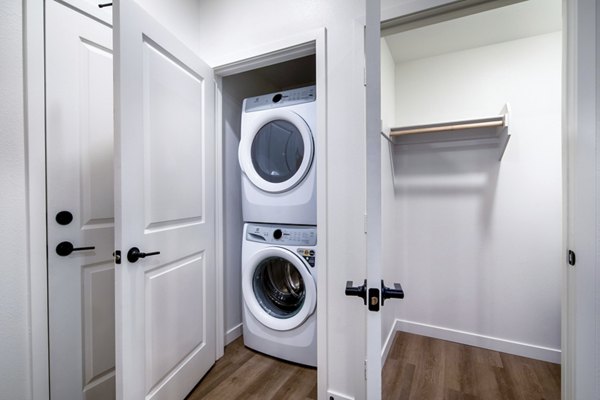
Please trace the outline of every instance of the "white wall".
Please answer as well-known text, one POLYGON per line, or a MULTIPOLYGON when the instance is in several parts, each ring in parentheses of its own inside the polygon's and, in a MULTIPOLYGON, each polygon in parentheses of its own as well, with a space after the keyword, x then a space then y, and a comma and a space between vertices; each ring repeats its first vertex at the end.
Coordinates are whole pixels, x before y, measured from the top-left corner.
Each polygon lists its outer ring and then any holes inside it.
POLYGON ((0 252, 2 259, 0 286, 0 397, 10 399, 28 399, 31 395, 30 344, 28 268, 26 209, 27 202, 25 172, 26 161, 25 150, 23 89, 22 2, 17 0, 9 0, 0 2, 0 53, 3 60, 0 64, 0 86, 2 95, 0 100, 0 252))
POLYGON ((239 113, 241 109, 236 95, 230 92, 229 86, 223 81, 223 151, 224 219, 223 223, 224 251, 223 266, 224 292, 224 319, 225 345, 240 335, 242 319, 241 310, 241 238, 243 226, 240 201, 241 195, 241 185, 239 164, 235 162, 237 158, 236 149, 239 143, 239 113))
POLYGON ((395 126, 396 110, 396 92, 395 83, 396 85, 395 74, 396 65, 386 41, 383 37, 381 43, 381 114, 382 124, 384 128, 389 128, 395 126))
POLYGON ((497 162, 497 149, 484 146, 439 146, 416 145, 396 148, 394 155, 397 226, 387 234, 395 235, 397 245, 390 250, 398 261, 398 274, 407 292, 407 298, 397 307, 402 329, 446 337, 559 362, 562 246, 561 117, 561 33, 558 32, 399 64, 396 70, 396 124, 406 125, 497 114, 506 101, 512 106, 509 131, 512 136, 502 162, 497 162))

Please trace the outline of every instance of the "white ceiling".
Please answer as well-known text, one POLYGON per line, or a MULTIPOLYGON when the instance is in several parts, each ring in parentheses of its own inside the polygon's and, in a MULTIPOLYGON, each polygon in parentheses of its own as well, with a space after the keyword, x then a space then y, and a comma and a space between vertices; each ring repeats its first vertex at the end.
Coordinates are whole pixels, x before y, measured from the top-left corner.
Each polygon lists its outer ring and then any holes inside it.
POLYGON ((560 30, 562 25, 562 0, 529 0, 523 2, 484 12, 407 31, 385 37, 389 48, 396 63, 443 54, 541 34, 553 32, 560 30))

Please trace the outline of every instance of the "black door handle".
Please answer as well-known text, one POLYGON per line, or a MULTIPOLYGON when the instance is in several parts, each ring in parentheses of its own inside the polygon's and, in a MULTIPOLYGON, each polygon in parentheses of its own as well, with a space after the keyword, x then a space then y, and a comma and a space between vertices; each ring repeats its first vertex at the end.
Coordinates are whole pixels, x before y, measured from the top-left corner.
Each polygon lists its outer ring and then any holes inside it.
POLYGON ((359 286, 353 287, 353 282, 351 281, 347 281, 346 285, 345 294, 347 296, 356 296, 362 298, 365 305, 367 304, 367 292, 366 287, 367 281, 365 278, 363 285, 359 286))
POLYGON ((383 280, 381 282, 381 288, 382 298, 381 302, 383 306, 384 304, 385 299, 395 298, 398 299, 403 299, 404 297, 404 292, 400 284, 398 283, 394 283, 394 288, 390 288, 385 286, 383 280))
POLYGON ((68 256, 74 251, 95 250, 95 246, 88 246, 75 248, 72 243, 67 241, 62 241, 64 242, 59 243, 56 248, 56 253, 60 256, 68 256))
POLYGON ((157 251, 148 253, 141 252, 138 247, 133 247, 128 251, 127 256, 127 258, 129 262, 134 263, 138 261, 138 259, 143 258, 150 256, 159 255, 161 251, 157 251))

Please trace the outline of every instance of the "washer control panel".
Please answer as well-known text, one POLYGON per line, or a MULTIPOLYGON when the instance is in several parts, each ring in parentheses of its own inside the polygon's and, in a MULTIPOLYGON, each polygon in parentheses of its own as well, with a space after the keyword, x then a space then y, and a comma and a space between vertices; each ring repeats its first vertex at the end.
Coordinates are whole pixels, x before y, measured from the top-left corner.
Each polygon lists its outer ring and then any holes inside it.
POLYGON ((244 104, 243 108, 245 112, 257 111, 289 106, 297 104, 305 103, 314 101, 316 98, 316 86, 311 86, 295 89, 274 93, 244 99, 244 104))
POLYGON ((275 244, 291 246, 316 246, 317 242, 316 232, 317 228, 314 226, 297 226, 285 225, 255 224, 248 224, 246 232, 246 240, 270 244, 275 244))
POLYGON ((316 255, 316 251, 313 249, 302 248, 298 248, 297 251, 298 255, 305 259, 310 266, 314 268, 315 267, 316 255))

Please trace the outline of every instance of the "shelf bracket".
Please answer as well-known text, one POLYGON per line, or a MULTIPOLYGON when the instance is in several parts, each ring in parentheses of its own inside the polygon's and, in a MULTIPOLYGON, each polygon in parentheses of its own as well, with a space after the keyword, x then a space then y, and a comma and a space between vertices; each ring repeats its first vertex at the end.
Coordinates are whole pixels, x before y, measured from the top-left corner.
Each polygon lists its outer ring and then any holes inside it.
POLYGON ((498 134, 500 142, 500 146, 499 157, 498 161, 501 161, 503 157, 507 147, 509 141, 511 136, 508 132, 509 117, 510 111, 510 106, 507 102, 501 111, 501 114, 504 118, 504 125, 498 128, 498 134))
POLYGON ((390 144, 394 144, 394 143, 390 137, 385 132, 381 131, 380 133, 390 144))

